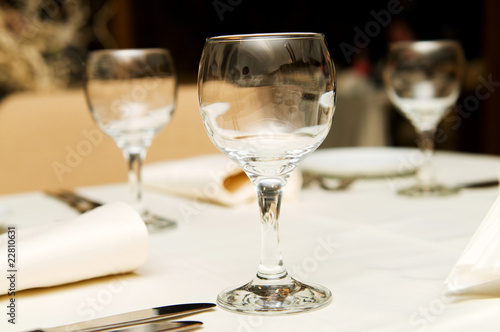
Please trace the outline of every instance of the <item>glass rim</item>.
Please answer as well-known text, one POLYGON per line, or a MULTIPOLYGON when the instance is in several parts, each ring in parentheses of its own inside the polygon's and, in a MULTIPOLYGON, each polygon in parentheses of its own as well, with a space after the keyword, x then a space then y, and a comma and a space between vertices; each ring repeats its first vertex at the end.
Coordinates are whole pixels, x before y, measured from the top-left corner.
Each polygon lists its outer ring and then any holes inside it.
POLYGON ((246 34, 224 35, 216 36, 207 38, 206 42, 237 42, 257 40, 268 40, 291 39, 306 39, 310 38, 317 39, 324 39, 324 34, 315 32, 284 32, 282 33, 264 33, 246 34))
POLYGON ((89 56, 92 55, 97 55, 112 54, 120 56, 121 55, 139 55, 144 54, 161 53, 165 53, 169 55, 170 55, 170 51, 168 49, 164 48, 133 48, 131 49, 101 49, 89 51, 87 55, 89 56))
POLYGON ((393 48, 394 47, 414 47, 419 48, 423 47, 424 48, 434 46, 443 45, 447 45, 460 46, 461 48, 461 43, 459 40, 453 39, 437 39, 435 40, 409 40, 393 42, 389 43, 389 47, 393 48))

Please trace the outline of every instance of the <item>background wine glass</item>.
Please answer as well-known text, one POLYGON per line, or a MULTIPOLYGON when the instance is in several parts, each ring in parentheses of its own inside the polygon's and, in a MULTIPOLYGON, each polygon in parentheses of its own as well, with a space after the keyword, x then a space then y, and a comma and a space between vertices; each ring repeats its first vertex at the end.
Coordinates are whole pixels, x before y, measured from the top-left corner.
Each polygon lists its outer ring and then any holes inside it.
POLYGON ((410 196, 438 196, 454 194, 458 190, 438 183, 435 179, 431 161, 434 148, 434 137, 438 124, 455 103, 460 93, 464 62, 464 57, 461 45, 455 41, 426 41, 393 43, 389 47, 387 62, 384 73, 384 81, 389 98, 392 102, 412 124, 416 130, 419 138, 419 148, 423 155, 423 161, 417 173, 417 182, 414 186, 400 190, 398 193, 410 196))
POLYGON ((284 266, 279 245, 278 223, 282 193, 289 177, 301 159, 315 150, 328 134, 332 121, 335 102, 335 71, 322 34, 306 33, 225 36, 210 38, 206 41, 201 60, 198 78, 200 110, 205 128, 213 143, 224 153, 242 167, 256 188, 261 216, 261 258, 257 276, 243 286, 221 292, 217 300, 219 305, 226 309, 249 313, 272 314, 299 312, 322 307, 331 301, 331 292, 322 286, 305 284, 294 279, 288 274, 284 266))
POLYGON ((113 138, 128 160, 129 172, 129 181, 132 194, 132 205, 138 210, 150 231, 161 229, 175 225, 173 221, 151 215, 145 207, 142 201, 141 166, 147 150, 157 132, 168 124, 175 109, 176 99, 177 81, 172 58, 168 50, 162 49, 131 49, 129 50, 102 50, 90 52, 87 58, 86 65, 85 90, 88 103, 94 119, 100 129, 113 138))

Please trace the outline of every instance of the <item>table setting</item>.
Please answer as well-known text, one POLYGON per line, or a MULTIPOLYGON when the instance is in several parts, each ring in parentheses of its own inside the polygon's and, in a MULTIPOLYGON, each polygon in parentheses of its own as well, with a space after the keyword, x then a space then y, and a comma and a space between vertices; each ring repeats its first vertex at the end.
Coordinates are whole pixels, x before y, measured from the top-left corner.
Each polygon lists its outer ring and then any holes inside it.
POLYGON ((31 191, 0 196, 2 233, 0 237, 0 264, 5 274, 0 297, 0 307, 4 308, 0 331, 273 331, 284 328, 289 331, 494 331, 500 323, 500 251, 498 247, 500 156, 434 150, 432 142, 437 125, 458 97, 463 55, 458 42, 393 44, 384 77, 389 96, 414 125, 421 138, 418 148, 381 146, 329 148, 320 146, 330 131, 335 131, 336 83, 334 63, 321 33, 279 33, 208 37, 201 55, 198 82, 199 115, 208 136, 220 153, 142 164, 156 134, 175 116, 178 84, 172 57, 166 49, 94 51, 87 57, 84 93, 93 118, 101 131, 113 138, 129 166, 129 183, 91 185, 54 191, 31 191))

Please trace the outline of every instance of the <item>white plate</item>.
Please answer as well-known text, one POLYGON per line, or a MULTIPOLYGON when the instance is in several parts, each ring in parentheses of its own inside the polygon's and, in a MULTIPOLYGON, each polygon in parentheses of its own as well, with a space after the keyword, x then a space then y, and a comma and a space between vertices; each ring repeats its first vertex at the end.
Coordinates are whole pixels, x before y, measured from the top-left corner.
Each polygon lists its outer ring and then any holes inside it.
POLYGON ((353 176, 376 177, 400 176, 413 174, 416 170, 421 162, 421 156, 418 149, 412 148, 378 147, 355 147, 351 148, 333 148, 319 149, 301 162, 300 169, 303 171, 326 177, 344 177, 353 176))

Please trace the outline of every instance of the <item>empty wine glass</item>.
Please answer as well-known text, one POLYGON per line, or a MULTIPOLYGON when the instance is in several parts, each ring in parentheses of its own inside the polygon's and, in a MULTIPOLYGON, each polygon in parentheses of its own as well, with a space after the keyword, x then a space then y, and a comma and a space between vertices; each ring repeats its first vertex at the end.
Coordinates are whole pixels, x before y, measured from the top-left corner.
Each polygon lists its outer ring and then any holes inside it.
POLYGON ((141 215, 149 230, 153 231, 173 226, 176 222, 151 215, 145 207, 142 201, 141 166, 147 150, 158 131, 168 124, 174 111, 176 101, 177 81, 172 58, 168 50, 162 49, 128 49, 126 50, 101 50, 90 52, 86 61, 85 92, 90 110, 99 128, 114 139, 128 161, 129 171, 129 182, 132 195, 132 204, 141 215))
POLYGON ((216 302, 223 308, 245 313, 274 314, 301 312, 322 307, 331 302, 331 291, 321 286, 302 283, 289 276, 284 266, 279 245, 278 223, 282 194, 288 179, 302 158, 314 151, 322 142, 328 133, 332 122, 335 102, 335 71, 322 34, 310 33, 292 33, 222 36, 207 39, 201 58, 198 81, 200 111, 206 131, 214 144, 245 171, 256 189, 261 217, 261 259, 257 274, 251 281, 243 286, 221 292, 216 302))
POLYGON ((390 45, 384 73, 384 79, 386 90, 391 101, 406 117, 412 124, 416 130, 419 138, 419 147, 423 157, 423 161, 417 173, 417 183, 409 188, 402 189, 397 193, 409 196, 442 196, 456 193, 457 189, 445 186, 436 181, 432 167, 432 156, 434 148, 434 136, 439 123, 455 103, 460 93, 464 62, 464 57, 461 45, 455 40, 438 41, 398 42, 390 45))

